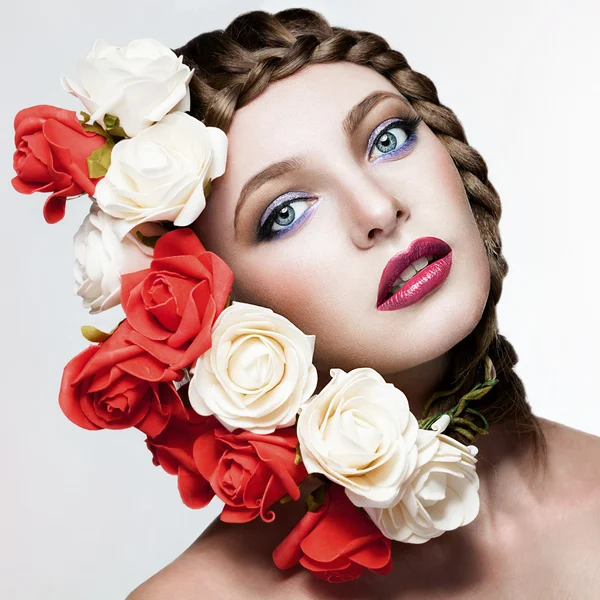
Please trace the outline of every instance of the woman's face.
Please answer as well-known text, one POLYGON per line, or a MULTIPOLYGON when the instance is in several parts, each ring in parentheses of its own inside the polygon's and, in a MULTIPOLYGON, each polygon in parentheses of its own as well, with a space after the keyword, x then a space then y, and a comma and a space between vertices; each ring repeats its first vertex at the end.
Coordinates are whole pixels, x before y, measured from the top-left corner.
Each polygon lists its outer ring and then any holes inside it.
POLYGON ((413 134, 402 121, 418 115, 389 81, 368 67, 345 62, 312 65, 283 80, 270 84, 265 92, 235 113, 228 135, 229 142, 226 172, 214 182, 208 205, 193 227, 206 247, 225 260, 234 273, 233 300, 265 306, 286 317, 307 334, 316 335, 314 362, 318 369, 372 367, 384 375, 398 373, 442 356, 472 331, 480 319, 489 293, 489 262, 458 171, 444 146, 424 123, 419 123, 413 134), (377 309, 378 291, 383 270, 391 257, 408 248, 413 240, 428 236, 439 238, 451 246, 452 266, 444 282, 413 304, 394 310, 377 309), (369 102, 359 119, 343 124, 351 110, 376 91, 379 102, 369 102), (267 174, 253 178, 275 164, 267 174))

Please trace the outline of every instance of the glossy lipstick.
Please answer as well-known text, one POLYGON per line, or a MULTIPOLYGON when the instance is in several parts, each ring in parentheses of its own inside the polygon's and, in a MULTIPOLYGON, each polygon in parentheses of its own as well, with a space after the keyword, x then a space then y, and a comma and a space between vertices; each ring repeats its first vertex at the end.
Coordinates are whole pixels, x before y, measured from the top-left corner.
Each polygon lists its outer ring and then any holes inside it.
POLYGON ((441 285, 449 274, 452 262, 452 251, 449 245, 441 239, 433 237, 424 237, 413 240, 408 249, 393 256, 384 268, 379 285, 377 305, 377 309, 383 311, 394 310, 412 305, 441 285), (386 296, 401 273, 418 259, 428 255, 433 255, 434 260, 411 278, 392 296, 386 300, 386 296))

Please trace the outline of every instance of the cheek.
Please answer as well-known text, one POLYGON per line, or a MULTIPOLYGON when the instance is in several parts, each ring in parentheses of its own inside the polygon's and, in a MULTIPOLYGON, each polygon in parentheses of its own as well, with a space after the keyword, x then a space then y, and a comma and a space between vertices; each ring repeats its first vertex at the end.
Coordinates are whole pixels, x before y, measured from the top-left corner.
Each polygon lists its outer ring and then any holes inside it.
POLYGON ((490 291, 490 263, 483 242, 477 231, 474 232, 469 244, 465 244, 463 258, 460 265, 457 264, 454 284, 457 306, 462 306, 457 319, 459 327, 464 328, 463 337, 473 330, 481 319, 490 291))
MULTIPOLYGON (((264 306, 285 317, 306 334, 316 336, 314 361, 316 365, 322 364, 345 367, 344 361, 351 358, 349 350, 362 347, 357 338, 363 339, 366 333, 355 329, 353 323, 359 314, 359 320, 364 321, 368 317, 367 302, 361 293, 362 285, 350 282, 351 276, 343 270, 344 261, 340 253, 340 245, 332 245, 330 253, 310 253, 304 245, 304 252, 285 247, 282 243, 276 252, 273 248, 263 259, 250 255, 243 260, 237 260, 233 270, 236 276, 232 292, 233 300, 264 306)), ((365 356, 361 351, 361 359, 364 363, 365 356)))
POLYGON ((490 274, 488 257, 459 174, 449 154, 433 134, 432 143, 411 162, 411 168, 400 178, 397 174, 386 184, 403 199, 410 212, 410 220, 405 223, 405 236, 436 235, 443 238, 454 248, 455 257, 447 291, 415 309, 384 314, 376 311, 374 304, 382 263, 383 251, 377 248, 368 256, 355 256, 346 243, 347 231, 336 229, 334 215, 320 214, 320 218, 281 243, 268 243, 261 248, 239 247, 224 235, 215 236, 214 232, 222 232, 224 226, 212 221, 212 212, 207 212, 200 231, 210 239, 211 248, 228 263, 235 275, 232 293, 233 300, 267 307, 287 318, 305 333, 317 335, 315 361, 322 369, 334 366, 347 370, 359 366, 371 366, 383 373, 392 373, 427 361, 448 350, 473 330, 481 318, 489 294, 490 274))
POLYGON ((310 333, 310 315, 314 310, 314 301, 317 296, 316 291, 322 288, 323 271, 316 265, 304 261, 296 257, 292 260, 286 260, 274 253, 274 257, 259 260, 255 257, 244 260, 236 260, 232 267, 235 277, 232 292, 233 300, 264 306, 286 317, 306 333, 310 333))
POLYGON ((463 295, 471 297, 471 302, 477 304, 485 303, 489 289, 490 272, 489 261, 482 236, 480 232, 461 177, 449 153, 440 141, 431 133, 432 138, 428 146, 429 152, 423 158, 423 168, 429 171, 429 176, 421 177, 427 189, 422 190, 422 197, 428 199, 420 216, 425 227, 430 226, 435 227, 446 234, 445 238, 455 250, 456 263, 452 266, 457 283, 464 284, 463 295))

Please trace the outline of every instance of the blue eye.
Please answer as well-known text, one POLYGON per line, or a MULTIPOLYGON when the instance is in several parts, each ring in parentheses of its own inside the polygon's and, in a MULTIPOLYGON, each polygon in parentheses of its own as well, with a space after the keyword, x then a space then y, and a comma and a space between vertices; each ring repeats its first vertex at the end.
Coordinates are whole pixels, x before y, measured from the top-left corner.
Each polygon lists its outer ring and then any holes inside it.
MULTIPOLYGON (((266 241, 285 236, 298 228, 313 211, 318 199, 310 196, 309 192, 298 192, 286 193, 272 202, 263 214, 257 227, 256 234, 256 241, 266 241)), ((422 121, 421 116, 409 116, 402 118, 395 118, 389 119, 380 124, 372 133, 368 142, 368 150, 369 162, 378 162, 381 157, 396 158, 409 152, 414 146, 417 140, 416 130, 422 121), (374 149, 380 153, 372 158, 374 149)))
POLYGON ((389 119, 380 124, 373 132, 370 137, 368 145, 368 150, 369 162, 376 162, 382 156, 394 158, 403 155, 411 150, 414 146, 417 140, 416 129, 423 119, 419 116, 411 116, 403 119, 395 118, 389 119), (375 150, 381 153, 372 158, 375 150))
POLYGON ((317 202, 317 198, 299 197, 308 195, 308 192, 290 192, 275 200, 267 209, 263 215, 257 231, 257 241, 268 240, 277 237, 281 237, 296 229, 313 210, 313 205, 317 202))

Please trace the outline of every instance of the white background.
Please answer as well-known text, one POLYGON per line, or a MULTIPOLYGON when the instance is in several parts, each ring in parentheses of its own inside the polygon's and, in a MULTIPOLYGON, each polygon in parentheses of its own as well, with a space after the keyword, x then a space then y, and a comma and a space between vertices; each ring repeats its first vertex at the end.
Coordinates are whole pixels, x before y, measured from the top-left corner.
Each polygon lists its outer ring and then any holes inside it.
POLYGON ((273 11, 297 5, 320 10, 335 25, 378 32, 406 56, 411 66, 434 80, 442 102, 454 110, 465 127, 469 141, 483 156, 504 205, 501 229, 510 271, 499 306, 500 328, 521 355, 518 367, 536 414, 599 435, 598 340, 600 335, 598 267, 600 204, 598 179, 600 156, 600 66, 597 10, 593 1, 506 0, 496 3, 473 0, 402 2, 286 2, 102 0, 98 4, 73 0, 10 2, 1 21, 2 86, 0 128, 0 197, 4 207, 1 243, 2 418, 0 422, 1 468, 0 597, 9 599, 118 600, 181 553, 219 512, 217 503, 201 511, 188 510, 179 499, 175 478, 154 467, 140 431, 86 431, 71 424, 58 408, 57 395, 63 365, 87 345, 78 330, 83 323, 111 329, 120 315, 114 310, 98 317, 89 317, 72 291, 72 237, 88 209, 87 202, 70 202, 65 220, 51 227, 42 218, 43 195, 21 196, 12 189, 13 117, 19 109, 42 102, 80 111, 79 103, 60 88, 61 74, 75 75, 76 58, 89 51, 97 36, 120 46, 140 37, 153 37, 174 48, 203 31, 225 27, 237 14, 259 8, 273 11))

